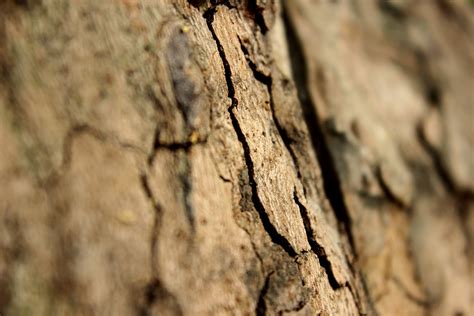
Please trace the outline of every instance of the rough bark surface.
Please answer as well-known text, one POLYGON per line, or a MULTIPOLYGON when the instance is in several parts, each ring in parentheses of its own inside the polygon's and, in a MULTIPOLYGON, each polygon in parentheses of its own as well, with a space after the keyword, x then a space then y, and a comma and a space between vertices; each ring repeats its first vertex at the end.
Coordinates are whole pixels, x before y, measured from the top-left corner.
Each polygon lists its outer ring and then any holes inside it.
POLYGON ((474 11, 465 1, 265 0, 194 1, 148 0, 2 0, 0 6, 0 315, 467 315, 473 312, 472 244, 474 233, 474 11))

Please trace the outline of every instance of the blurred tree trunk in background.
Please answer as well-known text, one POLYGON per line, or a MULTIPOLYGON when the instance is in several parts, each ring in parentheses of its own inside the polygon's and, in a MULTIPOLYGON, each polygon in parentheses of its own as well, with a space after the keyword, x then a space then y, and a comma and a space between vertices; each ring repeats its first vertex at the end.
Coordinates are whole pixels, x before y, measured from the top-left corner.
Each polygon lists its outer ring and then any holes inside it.
POLYGON ((472 245, 474 225, 474 35, 473 10, 467 1, 443 0, 422 1, 308 0, 175 1, 167 0, 1 0, 0 5, 0 315, 8 315, 377 315, 467 315, 473 312, 472 245))

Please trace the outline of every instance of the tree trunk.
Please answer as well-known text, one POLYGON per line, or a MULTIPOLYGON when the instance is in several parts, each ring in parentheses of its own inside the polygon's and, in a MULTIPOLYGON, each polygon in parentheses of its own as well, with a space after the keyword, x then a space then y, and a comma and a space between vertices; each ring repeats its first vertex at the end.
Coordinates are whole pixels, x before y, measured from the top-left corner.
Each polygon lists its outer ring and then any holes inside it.
POLYGON ((444 0, 423 1, 235 0, 223 1, 119 0, 1 0, 0 11, 0 315, 317 315, 468 315, 473 309, 472 248, 474 225, 474 41, 474 11, 466 1, 444 0))

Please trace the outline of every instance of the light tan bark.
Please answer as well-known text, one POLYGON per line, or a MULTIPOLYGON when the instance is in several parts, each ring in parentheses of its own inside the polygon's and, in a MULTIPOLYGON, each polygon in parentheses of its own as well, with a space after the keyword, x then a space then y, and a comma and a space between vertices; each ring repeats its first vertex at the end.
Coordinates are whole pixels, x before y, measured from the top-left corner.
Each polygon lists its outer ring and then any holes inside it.
POLYGON ((63 0, 0 1, 0 314, 5 315, 423 315, 466 315, 472 312, 472 251, 474 198, 473 121, 474 28, 472 8, 462 1, 279 1, 63 0))

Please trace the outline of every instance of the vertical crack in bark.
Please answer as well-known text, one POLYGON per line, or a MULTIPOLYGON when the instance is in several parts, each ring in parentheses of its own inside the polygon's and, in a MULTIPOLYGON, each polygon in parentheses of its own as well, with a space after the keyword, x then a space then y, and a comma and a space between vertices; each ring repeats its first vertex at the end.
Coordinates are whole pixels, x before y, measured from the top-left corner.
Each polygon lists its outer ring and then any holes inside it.
POLYGON ((192 203, 192 199, 191 195, 192 191, 192 166, 191 161, 189 157, 189 152, 190 148, 185 150, 184 166, 184 170, 180 175, 180 179, 182 184, 184 199, 185 212, 190 224, 192 233, 196 232, 195 231, 195 220, 194 209, 192 203))
POLYGON ((278 232, 271 222, 269 217, 258 194, 255 172, 250 149, 248 142, 240 126, 237 118, 233 110, 237 107, 238 101, 235 96, 235 89, 232 80, 232 73, 222 45, 213 27, 214 15, 216 12, 216 8, 214 7, 207 10, 203 15, 207 22, 210 31, 218 49, 218 52, 223 64, 228 91, 228 96, 231 100, 231 105, 228 109, 232 124, 237 135, 239 141, 242 145, 244 153, 244 157, 249 173, 249 180, 252 190, 252 201, 258 213, 264 228, 270 237, 272 242, 280 246, 292 257, 296 257, 296 252, 288 240, 278 232))
MULTIPOLYGON (((158 269, 154 266, 157 262, 157 246, 159 229, 160 229, 162 221, 162 207, 155 199, 149 184, 149 176, 147 172, 140 175, 140 180, 143 192, 155 211, 150 243, 150 259, 151 279, 145 287, 142 298, 138 307, 139 315, 144 316, 152 315, 152 309, 154 304, 159 301, 164 303, 171 308, 176 315, 183 315, 182 309, 175 295, 166 289, 158 278, 158 269)), ((150 157, 157 151, 154 150, 150 157)), ((150 161, 153 159, 147 159, 150 161)))
POLYGON ((154 219, 151 238, 151 243, 150 250, 151 254, 150 259, 151 257, 151 264, 150 262, 152 274, 156 272, 154 267, 156 260, 156 248, 158 236, 158 231, 160 227, 161 221, 162 210, 160 204, 156 202, 152 194, 152 192, 148 182, 148 177, 145 173, 140 176, 140 179, 143 191, 155 211, 154 215, 154 219))
MULTIPOLYGON (((310 225, 307 208, 300 202, 296 194, 296 188, 294 194, 294 200, 298 207, 303 221, 307 239, 313 251, 318 257, 321 265, 326 272, 330 285, 335 290, 342 286, 337 281, 334 275, 330 261, 329 261, 324 249, 314 238, 314 233, 310 225)), ((249 53, 247 49, 239 38, 241 48, 246 58, 248 64, 256 80, 264 84, 267 89, 269 96, 273 119, 279 135, 288 151, 299 174, 296 158, 294 153, 290 146, 291 142, 286 132, 277 121, 274 109, 274 102, 272 92, 272 77, 264 74, 257 69, 257 65, 249 58, 249 53)))
POLYGON ((147 316, 152 314, 151 310, 156 302, 162 302, 172 309, 176 315, 180 315, 184 314, 176 296, 165 288, 157 277, 158 273, 157 269, 155 268, 155 264, 157 261, 157 253, 156 249, 158 240, 158 234, 161 223, 162 209, 160 204, 154 198, 148 182, 148 174, 141 174, 140 179, 143 191, 155 210, 155 214, 154 219, 151 237, 150 248, 150 262, 152 278, 145 287, 144 290, 142 299, 138 308, 139 314, 142 316, 147 316))
POLYGON ((258 316, 262 316, 266 315, 267 309, 266 303, 265 301, 265 297, 268 291, 270 283, 270 279, 274 272, 275 271, 272 271, 266 276, 264 284, 260 292, 259 297, 257 303, 255 314, 258 316))
POLYGON ((320 245, 314 237, 315 233, 311 226, 309 217, 308 210, 301 202, 298 197, 295 189, 293 195, 295 203, 296 203, 299 209, 301 217, 302 217, 307 238, 312 250, 318 257, 320 264, 325 271, 328 278, 330 284, 334 291, 341 287, 335 276, 331 263, 328 258, 324 248, 320 245))
MULTIPOLYGON (((335 277, 331 262, 330 262, 324 249, 314 238, 314 232, 311 228, 307 209, 299 200, 296 194, 296 188, 294 194, 294 198, 295 202, 299 208, 301 217, 302 217, 307 238, 308 241, 312 250, 318 257, 321 266, 325 270, 329 283, 333 290, 336 290, 342 287, 347 287, 354 298, 359 310, 362 310, 359 296, 354 293, 354 290, 350 283, 346 282, 344 284, 340 284, 335 277)), ((248 50, 245 46, 240 38, 239 39, 241 49, 245 56, 249 67, 253 74, 255 79, 265 85, 269 94, 270 106, 272 113, 272 117, 280 137, 281 138, 291 157, 299 179, 301 179, 301 173, 299 169, 296 156, 291 146, 292 141, 285 129, 281 126, 276 117, 272 89, 273 80, 271 76, 265 74, 258 70, 257 66, 250 58, 248 50)), ((305 304, 302 304, 299 309, 303 308, 305 304)))
MULTIPOLYGON (((272 112, 272 117, 280 137, 282 140, 284 145, 287 149, 292 159, 299 178, 301 178, 300 171, 299 171, 296 157, 291 147, 291 140, 286 132, 279 123, 276 118, 272 90, 272 77, 264 74, 257 69, 257 65, 249 58, 249 53, 247 49, 239 38, 241 49, 246 57, 247 62, 256 80, 264 84, 268 92, 270 100, 270 105, 272 112)), ((293 195, 294 200, 300 210, 300 214, 303 220, 305 230, 307 238, 313 252, 317 255, 321 265, 326 272, 330 284, 334 291, 342 287, 336 279, 330 262, 323 247, 318 243, 314 237, 315 233, 311 227, 307 208, 300 202, 296 193, 296 187, 293 195)))
POLYGON ((262 10, 257 4, 257 0, 249 0, 248 3, 248 10, 253 13, 255 14, 254 19, 256 24, 259 28, 261 33, 264 35, 268 32, 268 28, 265 22, 264 16, 263 15, 262 10))
POLYGON ((284 145, 287 149, 291 157, 293 162, 299 178, 301 179, 301 174, 298 165, 295 153, 291 147, 292 140, 291 140, 286 131, 280 124, 276 117, 275 110, 272 88, 273 80, 271 76, 266 75, 259 71, 257 66, 250 58, 248 49, 245 47, 240 38, 239 39, 241 49, 245 56, 249 67, 254 75, 255 79, 265 85, 266 88, 269 95, 269 99, 273 122, 274 122, 279 135, 282 140, 284 145))
MULTIPOLYGON (((329 146, 327 143, 318 113, 311 97, 308 79, 308 67, 301 43, 292 21, 288 14, 287 5, 282 0, 283 10, 282 9, 285 31, 289 49, 289 54, 293 79, 296 86, 298 98, 300 102, 305 120, 317 159, 321 169, 324 192, 338 221, 342 226, 347 237, 354 256, 357 260, 358 255, 352 230, 352 222, 348 208, 345 203, 340 180, 333 159, 329 146)), ((372 314, 378 315, 365 282, 364 275, 357 271, 352 262, 348 262, 353 274, 359 276, 368 305, 372 314)), ((363 298, 349 284, 346 284, 353 295, 360 311, 363 310, 361 303, 363 298)))
POLYGON ((344 199, 339 176, 334 165, 333 158, 323 132, 315 106, 310 96, 306 61, 300 41, 289 16, 284 8, 283 13, 286 34, 290 49, 289 52, 293 76, 296 85, 298 97, 301 104, 304 116, 321 170, 324 190, 327 197, 336 217, 343 227, 348 238, 354 254, 357 258, 357 253, 351 228, 351 219, 346 205, 344 199))
MULTIPOLYGON (((174 152, 181 150, 184 150, 186 156, 184 160, 184 171, 179 176, 183 190, 185 211, 193 233, 195 230, 195 222, 193 209, 191 201, 192 184, 191 177, 191 162, 189 158, 189 153, 192 146, 199 144, 205 144, 207 141, 207 136, 202 139, 194 140, 189 140, 182 142, 176 142, 164 143, 160 142, 160 126, 156 126, 154 133, 153 145, 153 149, 147 160, 149 166, 152 165, 156 153, 160 148, 164 148, 174 152)), ((147 89, 147 94, 157 110, 161 107, 161 103, 151 89, 147 89)))

